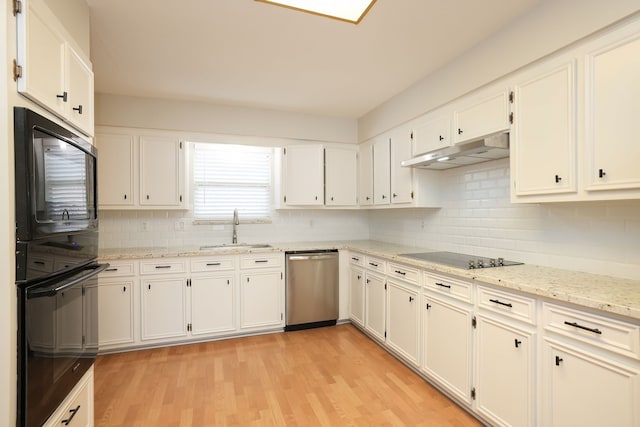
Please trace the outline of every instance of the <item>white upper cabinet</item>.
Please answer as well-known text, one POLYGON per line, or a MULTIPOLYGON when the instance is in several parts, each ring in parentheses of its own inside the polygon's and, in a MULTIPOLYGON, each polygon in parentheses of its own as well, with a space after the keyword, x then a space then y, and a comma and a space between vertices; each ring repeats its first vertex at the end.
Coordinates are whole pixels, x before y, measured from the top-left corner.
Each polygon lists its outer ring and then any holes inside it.
POLYGON ((358 162, 358 200, 360 206, 369 206, 373 205, 374 192, 373 187, 373 141, 367 141, 359 145, 358 162))
POLYGON ((487 135, 495 133, 509 130, 509 90, 504 87, 498 87, 492 86, 473 95, 464 97, 461 101, 455 104, 453 115, 453 140, 454 144, 470 140, 487 135))
POLYGON ((413 155, 418 155, 430 151, 450 146, 452 142, 451 137, 451 116, 448 110, 444 109, 439 109, 416 120, 413 126, 412 136, 413 144, 413 155))
POLYGON ((134 195, 134 147, 134 136, 125 134, 103 134, 99 133, 95 135, 99 153, 98 183, 99 189, 99 203, 101 207, 108 206, 133 206, 135 202, 134 195))
POLYGON ((140 204, 147 206, 171 206, 178 207, 182 206, 184 180, 182 176, 184 161, 183 143, 177 139, 172 137, 142 136, 140 140, 140 204))
POLYGON ((517 81, 514 90, 514 122, 511 137, 511 157, 513 186, 512 200, 520 196, 577 192, 576 165, 576 96, 575 61, 570 60, 559 65, 539 67, 517 81))
POLYGON ((324 148, 322 145, 310 144, 308 145, 294 145, 283 148, 284 192, 283 200, 286 205, 324 205, 324 148))
POLYGON ((66 32, 63 26, 42 0, 23 0, 23 11, 17 14, 17 64, 23 70, 17 81, 17 88, 20 93, 71 124, 88 136, 93 136, 94 117, 93 104, 94 79, 90 61, 74 49, 72 39, 66 32))
POLYGON ((104 128, 96 136, 96 143, 99 153, 98 183, 99 189, 99 205, 101 209, 186 209, 187 205, 185 196, 186 144, 175 137, 154 135, 137 135, 127 129, 104 128))
POLYGON ((390 177, 391 172, 390 167, 390 139, 386 136, 382 136, 377 138, 376 138, 373 144, 373 180, 374 202, 375 205, 388 205, 390 202, 390 190, 391 186, 390 177))
POLYGON ((328 206, 356 206, 357 204, 358 153, 356 149, 338 148, 325 148, 325 204, 328 206))
POLYGON ((391 135, 390 140, 390 174, 391 196, 391 204, 411 203, 413 198, 413 168, 401 167, 401 162, 412 157, 412 148, 411 131, 403 129, 391 135))
POLYGON ((587 191, 605 190, 640 189, 640 22, 636 23, 599 39, 585 57, 586 83, 586 123, 587 169, 587 191))
POLYGON ((94 80, 93 73, 90 66, 84 61, 76 51, 69 47, 66 49, 66 62, 67 66, 66 81, 66 87, 68 91, 67 110, 68 121, 78 128, 84 130, 91 131, 91 135, 93 134, 94 122, 93 105, 94 107, 94 80))

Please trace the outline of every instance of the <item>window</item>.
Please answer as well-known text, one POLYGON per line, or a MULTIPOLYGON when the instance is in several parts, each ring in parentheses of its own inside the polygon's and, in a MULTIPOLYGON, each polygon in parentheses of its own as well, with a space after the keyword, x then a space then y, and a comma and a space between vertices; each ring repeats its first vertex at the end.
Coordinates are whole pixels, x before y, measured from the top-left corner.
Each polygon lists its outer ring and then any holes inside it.
POLYGON ((272 148, 228 144, 194 143, 193 177, 194 185, 194 215, 196 220, 223 220, 228 221, 232 219, 234 209, 238 209, 241 218, 245 220, 264 220, 269 218, 271 213, 271 188, 272 148))

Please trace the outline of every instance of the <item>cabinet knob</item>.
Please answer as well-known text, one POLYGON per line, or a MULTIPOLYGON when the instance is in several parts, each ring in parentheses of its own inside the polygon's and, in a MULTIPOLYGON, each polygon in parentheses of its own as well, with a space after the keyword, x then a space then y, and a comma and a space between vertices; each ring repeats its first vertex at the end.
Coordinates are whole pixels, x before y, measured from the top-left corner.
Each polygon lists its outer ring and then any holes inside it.
POLYGON ((331 200, 332 201, 334 201, 334 197, 332 195, 331 200))
POLYGON ((415 297, 409 296, 409 302, 413 302, 414 298, 415 297))
POLYGON ((426 309, 429 310, 432 306, 432 305, 427 303, 426 305, 426 309))
POLYGON ((560 175, 555 175, 555 182, 558 183, 562 180, 562 177, 558 176, 560 175))
POLYGON ((555 356, 555 364, 556 366, 560 366, 560 363, 564 360, 560 357, 558 356, 555 356))
POLYGON ((149 200, 150 199, 149 195, 146 195, 146 199, 149 200))
POLYGON ((125 193, 124 195, 124 199, 126 200, 127 199, 127 195, 125 193))
POLYGON ((396 198, 398 195, 395 193, 393 193, 393 198, 396 198))
POLYGON ((444 138, 441 134, 439 137, 439 141, 443 141, 444 139, 444 138))
POLYGON ((78 112, 78 114, 82 115, 83 113, 83 106, 81 105, 77 106, 79 107, 74 107, 73 110, 78 112))
POLYGON ((603 178, 606 174, 606 173, 603 169, 599 169, 599 170, 598 174, 599 178, 603 178))
POLYGON ((460 128, 458 128, 458 131, 457 131, 459 135, 463 133, 463 130, 460 128))
POLYGON ((521 345, 522 341, 517 339, 518 338, 514 339, 515 348, 519 348, 519 345, 521 345))
POLYGON ((382 195, 382 199, 386 199, 386 195, 382 195))
POLYGON ((370 198, 368 195, 366 198, 367 201, 371 199, 370 198))
POLYGON ((58 98, 60 98, 64 101, 62 102, 67 102, 68 96, 68 94, 65 90, 62 94, 57 94, 56 97, 58 98))

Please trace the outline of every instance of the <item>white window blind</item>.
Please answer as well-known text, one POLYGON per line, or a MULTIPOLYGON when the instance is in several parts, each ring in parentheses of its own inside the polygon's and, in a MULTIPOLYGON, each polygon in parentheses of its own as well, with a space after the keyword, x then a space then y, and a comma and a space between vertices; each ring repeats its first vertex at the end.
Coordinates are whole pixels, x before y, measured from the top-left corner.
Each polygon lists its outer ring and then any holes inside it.
POLYGON ((234 209, 238 209, 241 219, 257 220, 270 218, 271 204, 272 148, 228 144, 194 143, 193 179, 194 185, 194 215, 196 219, 207 220, 232 220, 234 209))

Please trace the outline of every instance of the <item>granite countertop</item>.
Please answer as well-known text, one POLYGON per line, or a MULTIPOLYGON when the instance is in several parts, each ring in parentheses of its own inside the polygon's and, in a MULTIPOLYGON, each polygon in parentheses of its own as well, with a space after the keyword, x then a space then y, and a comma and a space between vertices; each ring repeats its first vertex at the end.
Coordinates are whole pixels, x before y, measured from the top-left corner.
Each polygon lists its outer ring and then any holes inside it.
POLYGON ((275 243, 269 248, 242 249, 233 247, 213 250, 202 250, 198 247, 170 248, 136 248, 104 249, 100 251, 99 258, 104 261, 124 259, 134 259, 193 256, 225 255, 320 249, 348 249, 368 255, 381 257, 431 271, 452 275, 552 299, 623 316, 640 321, 640 280, 634 280, 534 265, 521 265, 483 269, 467 270, 404 257, 400 254, 436 251, 426 248, 414 247, 376 241, 366 240, 362 241, 335 241, 275 243))

